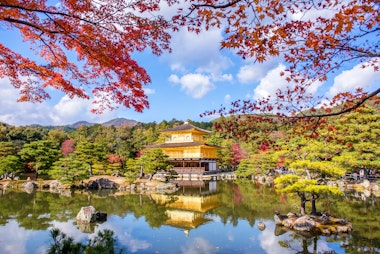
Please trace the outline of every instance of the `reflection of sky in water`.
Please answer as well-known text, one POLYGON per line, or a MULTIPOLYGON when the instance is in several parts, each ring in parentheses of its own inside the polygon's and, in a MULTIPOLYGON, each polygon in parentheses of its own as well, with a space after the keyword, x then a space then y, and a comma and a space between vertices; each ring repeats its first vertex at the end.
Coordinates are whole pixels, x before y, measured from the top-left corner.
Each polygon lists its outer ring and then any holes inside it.
MULTIPOLYGON (((80 241, 84 242, 90 237, 94 237, 99 230, 109 229, 112 230, 117 238, 117 247, 126 249, 127 253, 168 253, 197 254, 229 253, 258 254, 264 253, 273 254, 290 254, 302 250, 301 239, 293 239, 289 232, 279 236, 274 236, 275 226, 272 220, 264 221, 266 228, 263 232, 257 229, 258 219, 252 228, 246 220, 239 220, 235 223, 235 227, 231 222, 224 223, 216 216, 207 217, 213 220, 200 226, 185 233, 185 230, 164 225, 158 228, 151 228, 144 217, 137 218, 130 214, 124 217, 109 215, 107 221, 95 227, 95 233, 89 234, 81 232, 73 220, 66 222, 51 221, 52 227, 58 228, 76 241, 80 241), (289 248, 284 248, 280 246, 279 241, 289 241, 289 248)), ((0 227, 0 253, 5 254, 25 254, 44 253, 52 242, 49 230, 45 230, 38 231, 28 230, 19 227, 16 221, 11 220, 6 224, 0 227)), ((320 237, 317 243, 317 253, 334 250, 338 254, 345 252, 339 248, 339 243, 327 242, 324 237, 320 237)), ((313 252, 313 244, 312 241, 309 247, 309 251, 313 252)))
POLYGON ((6 254, 10 253, 15 254, 44 253, 43 248, 41 250, 41 246, 45 245, 49 232, 45 231, 33 231, 24 229, 19 227, 17 222, 11 219, 8 223, 1 227, 0 234, 0 253, 6 254))
POLYGON ((143 218, 137 219, 130 215, 123 218, 115 216, 109 216, 106 223, 100 224, 97 230, 101 230, 108 229, 114 231, 114 235, 117 236, 118 240, 121 244, 127 248, 128 253, 132 252, 133 253, 142 250, 148 249, 152 245, 146 240, 144 235, 140 236, 133 235, 135 232, 142 231, 150 231, 149 225, 145 222, 143 218), (138 238, 141 237, 141 239, 138 238))

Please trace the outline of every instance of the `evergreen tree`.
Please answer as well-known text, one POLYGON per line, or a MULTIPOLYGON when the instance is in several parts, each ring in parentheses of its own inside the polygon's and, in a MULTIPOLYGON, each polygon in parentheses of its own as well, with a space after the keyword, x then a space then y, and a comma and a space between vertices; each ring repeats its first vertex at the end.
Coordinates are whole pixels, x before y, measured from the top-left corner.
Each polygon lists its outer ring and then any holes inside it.
POLYGON ((353 171, 363 166, 369 169, 380 170, 380 115, 379 110, 374 108, 369 105, 365 105, 356 111, 349 114, 345 115, 334 121, 332 127, 335 133, 335 142, 342 146, 342 152, 339 157, 335 157, 334 160, 338 162, 348 170, 346 171, 353 171))
POLYGON ((0 175, 2 175, 5 173, 11 173, 11 172, 15 174, 22 172, 22 168, 23 169, 21 161, 19 157, 14 155, 8 155, 8 156, 0 158, 0 175))
POLYGON ((89 169, 89 176, 93 175, 93 167, 94 163, 103 162, 105 161, 106 149, 103 147, 98 143, 94 143, 86 141, 81 141, 83 142, 79 142, 76 146, 75 153, 77 159, 87 164, 89 169))
POLYGON ((39 141, 35 141, 25 145, 19 153, 19 155, 21 158, 27 165, 30 169, 34 170, 37 179, 39 173, 47 173, 47 172, 56 160, 57 161, 61 156, 61 152, 58 143, 50 140, 41 140, 39 141))
POLYGON ((155 149, 149 149, 144 151, 138 160, 137 164, 142 166, 144 173, 152 176, 154 174, 158 171, 163 170, 167 170, 171 168, 172 166, 169 161, 169 156, 165 155, 162 150, 158 148, 153 148, 155 149))
POLYGON ((4 142, 0 142, 0 159, 7 156, 12 155, 16 155, 17 153, 17 149, 13 143, 11 142, 6 142, 2 141, 4 142))
POLYGON ((79 160, 74 155, 66 157, 62 158, 61 158, 53 164, 52 168, 48 171, 49 176, 53 179, 59 180, 63 182, 68 182, 73 183, 80 180, 87 178, 88 178, 89 174, 86 163, 79 160))

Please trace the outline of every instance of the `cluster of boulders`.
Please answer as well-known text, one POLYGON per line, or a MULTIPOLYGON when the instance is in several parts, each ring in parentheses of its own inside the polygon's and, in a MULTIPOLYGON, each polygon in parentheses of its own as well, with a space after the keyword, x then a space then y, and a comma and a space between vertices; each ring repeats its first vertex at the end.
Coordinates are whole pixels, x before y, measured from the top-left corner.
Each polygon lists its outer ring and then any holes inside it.
POLYGON ((152 191, 161 193, 165 194, 169 194, 174 192, 178 190, 179 188, 178 184, 170 183, 171 182, 166 183, 153 181, 148 181, 144 182, 139 182, 131 184, 129 188, 131 192, 141 192, 152 191))
POLYGON ((10 181, 17 180, 21 179, 12 172, 9 173, 7 172, 1 175, 0 176, 0 180, 12 180, 10 181))
POLYGON ((348 233, 353 230, 352 223, 346 221, 345 219, 335 218, 327 214, 322 214, 321 216, 311 215, 304 215, 300 216, 293 213, 289 213, 286 215, 281 215, 276 211, 274 215, 274 220, 277 225, 283 226, 292 230, 327 235, 335 234, 348 233))
POLYGON ((99 179, 91 180, 84 186, 87 189, 118 189, 118 185, 114 182, 106 178, 97 178, 99 179))
MULTIPOLYGON (((116 182, 111 180, 107 178, 99 177, 101 178, 94 179, 87 181, 82 182, 76 185, 66 184, 60 182, 55 180, 51 181, 38 181, 28 180, 19 184, 16 188, 21 187, 21 189, 28 193, 34 192, 32 190, 39 189, 49 190, 52 192, 63 193, 68 192, 72 189, 102 190, 129 191, 133 193, 138 192, 142 193, 151 191, 163 193, 172 193, 178 190, 179 188, 178 184, 167 182, 167 183, 158 181, 140 180, 136 181, 132 184, 116 182)), ((13 188, 9 183, 8 184, 0 187, 7 188, 13 188)))
POLYGON ((376 197, 380 197, 380 185, 376 182, 371 182, 367 180, 364 180, 358 183, 354 183, 342 180, 340 180, 335 183, 340 187, 338 188, 342 189, 344 191, 351 190, 355 190, 361 192, 367 197, 373 195, 376 197))

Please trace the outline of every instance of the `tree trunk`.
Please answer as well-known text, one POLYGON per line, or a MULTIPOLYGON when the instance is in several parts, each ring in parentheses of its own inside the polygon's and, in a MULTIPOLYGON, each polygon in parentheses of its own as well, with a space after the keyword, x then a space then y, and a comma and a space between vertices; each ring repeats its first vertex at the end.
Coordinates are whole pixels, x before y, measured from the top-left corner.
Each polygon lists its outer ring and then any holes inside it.
POLYGON ((300 198, 300 213, 302 216, 305 215, 306 211, 306 208, 305 207, 307 199, 306 200, 305 193, 303 192, 302 192, 298 193, 298 194, 300 198))
POLYGON ((89 163, 89 173, 91 177, 93 174, 92 169, 92 165, 93 164, 89 163))
POLYGON ((36 163, 35 176, 35 180, 37 180, 38 176, 38 162, 36 163))
POLYGON ((308 179, 312 179, 309 169, 306 168, 307 178, 308 179))
POLYGON ((144 175, 143 168, 144 167, 140 166, 139 177, 139 179, 142 179, 144 175))
POLYGON ((312 209, 311 214, 314 215, 318 215, 316 207, 316 200, 317 200, 319 196, 314 193, 312 193, 311 196, 311 211, 312 209))
POLYGON ((298 252, 301 253, 310 253, 308 250, 308 248, 307 239, 304 237, 302 237, 302 252, 298 252))

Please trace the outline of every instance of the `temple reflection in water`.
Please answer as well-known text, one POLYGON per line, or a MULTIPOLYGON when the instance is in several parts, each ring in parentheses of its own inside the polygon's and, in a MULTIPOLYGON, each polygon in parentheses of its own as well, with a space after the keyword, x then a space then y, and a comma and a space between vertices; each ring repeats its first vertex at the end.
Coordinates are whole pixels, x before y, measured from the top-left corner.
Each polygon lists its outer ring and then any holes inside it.
POLYGON ((217 207, 222 205, 220 201, 220 194, 218 194, 216 187, 216 182, 192 181, 188 183, 181 181, 181 190, 172 195, 160 194, 151 194, 152 199, 158 204, 167 206, 166 214, 168 218, 164 224, 167 225, 182 229, 188 237, 188 235, 191 229, 194 229, 212 220, 206 217, 207 212, 217 207))

